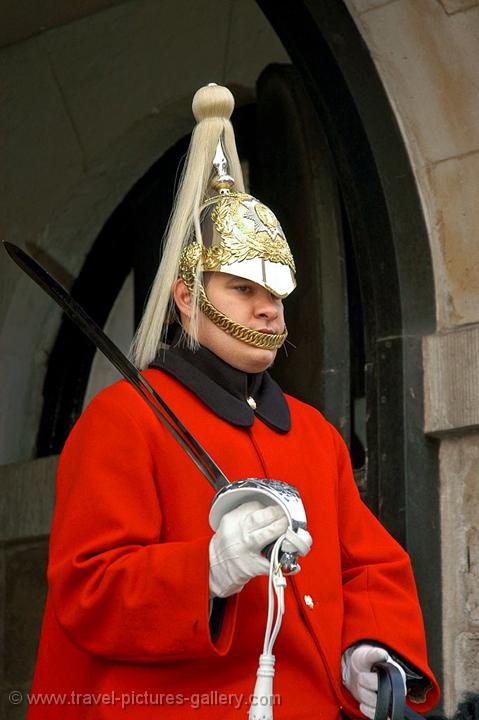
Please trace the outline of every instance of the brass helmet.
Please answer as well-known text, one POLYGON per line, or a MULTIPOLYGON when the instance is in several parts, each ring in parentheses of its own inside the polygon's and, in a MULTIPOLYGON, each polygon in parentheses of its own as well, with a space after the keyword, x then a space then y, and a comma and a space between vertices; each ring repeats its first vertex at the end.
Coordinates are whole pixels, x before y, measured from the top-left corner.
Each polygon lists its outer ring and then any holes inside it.
MULTIPOLYGON (((234 180, 228 173, 227 163, 220 139, 213 163, 216 173, 211 182, 211 188, 218 193, 205 202, 201 225, 202 231, 201 241, 195 240, 185 246, 180 259, 179 272, 187 287, 193 292, 200 272, 224 272, 256 282, 277 297, 283 299, 293 291, 296 285, 294 260, 280 224, 273 212, 257 199, 247 193, 233 190, 234 180)), ((264 333, 250 329, 228 318, 211 303, 200 279, 198 286, 200 310, 213 322, 226 332, 236 338, 260 348, 275 349, 281 347, 287 336, 286 327, 281 334, 264 333)))
POLYGON ((176 278, 181 277, 193 296, 193 311, 188 330, 188 339, 193 348, 197 342, 197 311, 201 312, 225 332, 244 342, 260 348, 276 349, 282 346, 287 336, 286 326, 281 334, 263 333, 240 324, 225 315, 209 301, 203 282, 203 272, 222 272, 248 279, 264 287, 276 297, 282 299, 288 296, 296 286, 294 260, 280 224, 273 212, 259 200, 246 192, 230 119, 235 100, 228 89, 213 83, 198 90, 193 100, 193 112, 197 120, 165 242, 163 256, 147 306, 133 345, 133 358, 141 368, 147 366, 157 352, 171 297, 170 289, 176 278))

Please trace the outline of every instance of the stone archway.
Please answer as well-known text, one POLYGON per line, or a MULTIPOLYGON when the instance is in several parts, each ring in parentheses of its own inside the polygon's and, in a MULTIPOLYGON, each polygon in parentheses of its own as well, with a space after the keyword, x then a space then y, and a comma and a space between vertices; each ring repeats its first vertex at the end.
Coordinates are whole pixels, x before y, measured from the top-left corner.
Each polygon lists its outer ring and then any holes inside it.
MULTIPOLYGON (((406 501, 401 518, 418 575, 433 646, 433 665, 440 665, 441 609, 429 588, 439 588, 439 528, 430 528, 438 515, 434 492, 438 481, 435 443, 422 435, 420 336, 435 332, 433 275, 424 224, 404 144, 405 137, 410 158, 419 158, 416 176, 434 255, 438 324, 448 335, 432 335, 426 346, 425 370, 437 393, 428 400, 427 429, 435 434, 459 433, 441 446, 441 481, 445 486, 443 528, 447 545, 444 569, 450 590, 444 590, 448 712, 454 712, 459 690, 470 689, 477 674, 477 623, 468 617, 466 604, 474 596, 463 591, 463 557, 473 557, 465 584, 478 586, 473 552, 466 536, 467 522, 473 527, 475 467, 478 457, 477 436, 460 437, 477 429, 477 302, 477 201, 475 190, 479 155, 477 97, 473 89, 476 67, 478 3, 473 0, 385 0, 332 0, 276 3, 260 0, 261 6, 302 73, 325 126, 346 186, 369 172, 350 174, 351 152, 337 139, 342 130, 334 102, 358 115, 369 151, 358 159, 370 161, 386 201, 388 254, 394 253, 395 286, 383 309, 395 298, 401 321, 388 336, 388 317, 379 317, 383 345, 375 345, 377 409, 386 424, 393 401, 387 379, 397 372, 402 421, 397 434, 404 439, 400 491, 406 501), (460 378, 440 405, 437 389, 452 376, 460 378), (458 544, 457 507, 465 527, 458 544), (434 362, 445 348, 446 364, 434 362), (456 334, 454 327, 466 323, 468 327, 456 334), (456 393, 463 386, 473 394, 456 393), (423 87, 414 78, 422 74, 423 87), (386 92, 395 108, 395 120, 386 92)), ((19 158, 5 198, 15 223, 7 219, 4 236, 15 242, 26 240, 43 261, 59 260, 66 284, 72 284, 104 221, 153 160, 190 128, 187 101, 191 88, 215 78, 198 76, 200 66, 208 74, 217 69, 223 80, 250 94, 257 76, 248 63, 235 72, 244 28, 249 32, 259 18, 253 2, 223 3, 205 2, 205 22, 215 19, 215 42, 205 42, 191 64, 186 52, 175 67, 185 84, 172 99, 157 78, 163 67, 153 28, 161 26, 165 45, 179 34, 177 20, 182 18, 181 3, 122 3, 97 15, 2 50, 14 91, 8 95, 8 117, 18 118, 19 143, 8 145, 19 158), (117 32, 132 25, 145 49, 119 46, 119 54, 105 54, 104 39, 115 49, 117 32), (124 82, 135 77, 127 57, 133 49, 138 68, 152 79, 147 90, 136 85, 130 95, 124 82), (218 39, 229 15, 236 36, 224 53, 218 53, 218 39), (88 35, 88 63, 83 62, 81 46, 88 35), (115 95, 115 71, 122 77, 121 92, 115 95), (97 78, 87 77, 88 66, 101 68, 97 78), (122 108, 127 100, 127 123, 122 108), (164 146, 162 132, 170 133, 164 146), (159 117, 168 120, 160 129, 159 117)), ((8 420, 3 439, 3 462, 18 463, 32 458, 45 364, 61 320, 46 300, 0 258, 4 292, 0 304, 2 351, 8 420)), ((6 501, 14 518, 3 536, 9 543, 9 564, 19 539, 47 535, 55 458, 2 467, 6 501)), ((381 268, 383 206, 376 215, 375 203, 364 206, 376 228, 361 227, 361 207, 352 202, 355 227, 360 226, 362 277, 391 278, 387 263, 381 268), (365 246, 375 234, 374 257, 365 246)), ((264 24, 257 62, 288 61, 284 51, 270 53, 271 30, 264 24)), ((365 294, 370 303, 371 325, 381 296, 371 286, 365 294)))

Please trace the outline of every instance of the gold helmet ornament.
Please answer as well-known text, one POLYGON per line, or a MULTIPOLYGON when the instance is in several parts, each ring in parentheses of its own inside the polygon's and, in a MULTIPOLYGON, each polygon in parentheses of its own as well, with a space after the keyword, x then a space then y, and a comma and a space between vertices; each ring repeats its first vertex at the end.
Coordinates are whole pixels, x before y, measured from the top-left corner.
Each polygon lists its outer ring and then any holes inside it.
POLYGON ((191 347, 197 346, 197 326, 198 312, 202 313, 225 332, 238 339, 259 348, 276 349, 282 346, 287 336, 286 326, 281 334, 264 333, 244 326, 225 315, 209 301, 203 282, 203 272, 222 272, 241 277, 259 284, 279 299, 287 297, 296 286, 294 260, 280 224, 273 212, 256 198, 245 192, 243 178, 230 119, 234 106, 234 98, 227 88, 211 84, 198 90, 193 99, 193 112, 197 121, 192 137, 183 173, 165 240, 162 260, 141 322, 133 344, 133 359, 140 368, 146 367, 154 358, 162 340, 164 325, 172 306, 171 288, 177 277, 181 277, 192 294, 193 308, 188 329, 188 342, 191 347))
MULTIPOLYGON (((210 186, 219 193, 206 201, 201 224, 202 233, 201 240, 195 240, 184 247, 180 258, 179 273, 188 288, 194 293, 198 272, 224 272, 250 280, 261 285, 278 298, 286 298, 295 287, 295 267, 292 255, 279 222, 270 209, 252 196, 244 192, 237 192, 232 189, 235 180, 227 174, 227 165, 220 139, 213 164, 217 171, 210 186)), ((209 319, 227 333, 240 340, 260 348, 275 349, 281 347, 287 336, 286 327, 281 334, 270 334, 253 330, 234 321, 226 316, 211 303, 200 278, 198 285, 199 308, 209 319)))

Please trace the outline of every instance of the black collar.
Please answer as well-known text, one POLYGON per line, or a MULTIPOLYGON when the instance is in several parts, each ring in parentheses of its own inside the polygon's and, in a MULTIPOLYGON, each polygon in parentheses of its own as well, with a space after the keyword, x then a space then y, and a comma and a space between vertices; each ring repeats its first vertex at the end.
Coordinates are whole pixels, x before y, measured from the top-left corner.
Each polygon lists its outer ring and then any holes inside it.
POLYGON ((291 426, 289 408, 280 388, 267 372, 249 374, 232 367, 206 348, 202 347, 195 351, 191 351, 182 344, 171 345, 168 350, 160 350, 155 360, 151 363, 150 368, 158 368, 173 376, 189 389, 217 415, 231 424, 243 427, 249 427, 253 425, 255 415, 271 428, 284 433, 289 431, 291 426), (252 397, 257 406, 254 410, 246 401, 252 397))

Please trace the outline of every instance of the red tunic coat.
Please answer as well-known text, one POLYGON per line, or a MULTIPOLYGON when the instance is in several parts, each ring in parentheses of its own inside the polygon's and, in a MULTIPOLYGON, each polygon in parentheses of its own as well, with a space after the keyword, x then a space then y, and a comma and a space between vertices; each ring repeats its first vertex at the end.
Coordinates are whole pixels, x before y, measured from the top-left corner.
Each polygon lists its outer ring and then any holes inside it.
MULTIPOLYGON (((208 544, 212 533, 207 520, 214 491, 140 397, 124 380, 98 394, 83 414, 68 439, 59 466, 56 509, 50 542, 49 591, 32 693, 58 693, 57 698, 32 697, 28 720, 128 718, 245 718, 264 636, 267 608, 267 578, 255 578, 237 595, 228 600, 221 632, 215 645, 209 634, 208 544)), ((287 580, 285 617, 276 645, 275 720, 337 719, 341 705, 349 716, 361 717, 356 703, 341 684, 340 662, 343 649, 362 639, 376 640, 392 648, 432 679, 426 658, 423 625, 408 557, 361 502, 352 475, 348 453, 337 431, 314 409, 288 396, 292 426, 287 434, 278 433, 256 418, 252 427, 243 430, 220 419, 179 382, 157 369, 144 373, 231 480, 253 477, 268 477, 291 483, 300 490, 314 543, 310 554, 301 561, 302 573, 287 580)), ((438 702, 436 681, 424 704, 414 707, 423 712, 438 702)))

